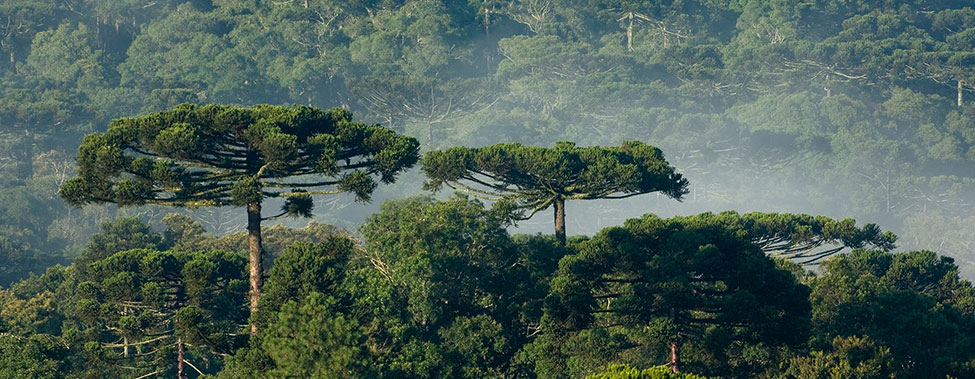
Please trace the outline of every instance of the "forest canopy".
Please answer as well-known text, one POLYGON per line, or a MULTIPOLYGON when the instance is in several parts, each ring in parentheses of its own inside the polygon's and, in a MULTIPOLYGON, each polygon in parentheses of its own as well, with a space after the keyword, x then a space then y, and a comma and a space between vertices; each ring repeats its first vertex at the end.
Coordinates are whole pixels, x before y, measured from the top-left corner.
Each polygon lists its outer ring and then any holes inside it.
POLYGON ((2 377, 452 377, 457 378, 974 377, 975 291, 975 215, 975 11, 967 0, 929 1, 321 0, 4 0, 0 5, 0 371, 2 377), (531 214, 555 207, 555 235, 548 218, 531 214), (264 297, 247 295, 267 281, 264 297), (282 215, 313 217, 309 224, 282 215))

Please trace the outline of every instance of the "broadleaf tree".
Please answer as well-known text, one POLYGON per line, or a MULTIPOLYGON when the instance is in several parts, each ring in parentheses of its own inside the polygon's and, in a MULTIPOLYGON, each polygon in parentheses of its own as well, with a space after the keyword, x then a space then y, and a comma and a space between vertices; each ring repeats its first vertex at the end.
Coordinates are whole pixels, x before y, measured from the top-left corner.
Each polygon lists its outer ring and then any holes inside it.
POLYGON ((456 147, 445 150, 428 152, 422 160, 422 169, 429 179, 425 186, 435 190, 445 186, 459 190, 480 198, 495 200, 517 212, 516 217, 526 219, 550 207, 554 207, 555 235, 560 244, 565 243, 565 199, 620 199, 652 192, 660 192, 679 200, 687 191, 688 182, 665 159, 660 149, 637 141, 627 141, 616 147, 578 147, 572 142, 560 142, 551 148, 527 146, 516 143, 506 143, 477 148, 456 147))
POLYGON ((286 215, 310 217, 313 205, 312 195, 353 193, 358 201, 368 201, 378 181, 392 183, 399 172, 414 165, 418 159, 418 141, 377 125, 369 125, 353 121, 351 112, 341 109, 323 110, 311 107, 260 105, 249 107, 214 105, 200 106, 183 104, 166 111, 113 120, 107 132, 90 134, 83 141, 77 157, 78 176, 67 181, 60 189, 60 194, 69 204, 114 203, 123 206, 150 204, 193 207, 216 206, 246 207, 250 268, 250 306, 252 314, 257 308, 263 282, 261 222, 286 215), (262 202, 267 198, 285 198, 281 213, 266 217, 262 215, 262 202))

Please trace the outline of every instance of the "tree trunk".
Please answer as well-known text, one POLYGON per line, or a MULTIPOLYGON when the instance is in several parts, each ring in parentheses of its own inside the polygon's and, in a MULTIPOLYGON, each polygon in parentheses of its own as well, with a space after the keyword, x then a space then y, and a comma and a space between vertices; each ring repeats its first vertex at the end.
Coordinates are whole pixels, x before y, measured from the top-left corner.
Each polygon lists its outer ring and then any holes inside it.
POLYGON ((626 32, 627 38, 627 51, 633 51, 632 43, 633 37, 633 20, 634 14, 633 16, 632 11, 629 15, 629 19, 627 28, 626 32))
POLYGON ((181 337, 177 337, 177 379, 183 379, 187 378, 184 371, 184 360, 185 358, 184 345, 181 337))
MULTIPOLYGON (((263 277, 262 252, 263 252, 261 230, 261 203, 249 203, 247 207, 248 223, 249 264, 250 288, 250 311, 253 316, 257 312, 259 299, 262 293, 263 277)), ((256 335, 257 331, 256 325, 251 324, 251 333, 256 335)))
POLYGON ((489 35, 490 33, 489 29, 490 27, 490 16, 491 10, 487 7, 485 5, 484 12, 485 19, 484 23, 485 31, 485 35, 489 35))
POLYGON ((566 242, 565 215, 565 211, 564 206, 565 202, 564 198, 559 198, 555 199, 554 206, 555 234, 557 242, 560 246, 564 246, 566 242))
POLYGON ((963 90, 962 86, 963 82, 959 79, 957 82, 957 106, 960 107, 963 105, 963 90))
MULTIPOLYGON (((674 340, 670 344, 670 348, 671 356, 669 366, 671 367, 671 371, 678 374, 681 363, 680 364, 680 358, 679 333, 674 336, 674 340)), ((671 318, 675 323, 677 322, 676 315, 677 313, 675 308, 671 308, 670 313, 671 318)))
POLYGON ((428 146, 432 146, 433 144, 433 130, 432 123, 428 122, 427 125, 427 140, 428 146))
POLYGON ((677 342, 670 342, 671 359, 669 364, 672 372, 677 373, 679 372, 680 360, 679 356, 679 352, 680 348, 677 342))
MULTIPOLYGON (((128 340, 127 336, 123 336, 123 357, 128 358, 129 356, 129 347, 128 340)), ((124 316, 128 314, 128 308, 124 306, 122 312, 123 316, 124 316)))
POLYGON ((831 91, 830 84, 829 79, 830 81, 830 75, 826 73, 825 79, 825 83, 824 88, 826 97, 830 97, 831 95, 831 91))

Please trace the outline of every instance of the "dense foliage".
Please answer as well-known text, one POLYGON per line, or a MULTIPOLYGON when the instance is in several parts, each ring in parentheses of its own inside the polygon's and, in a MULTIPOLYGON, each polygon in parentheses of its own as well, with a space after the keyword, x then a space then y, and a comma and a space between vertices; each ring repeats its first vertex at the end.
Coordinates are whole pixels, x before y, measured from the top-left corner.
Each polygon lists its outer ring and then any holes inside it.
MULTIPOLYGON (((935 246, 968 268, 975 178, 969 169, 975 156, 971 66, 975 12, 963 1, 908 2, 830 1, 691 1, 669 2, 562 0, 447 1, 439 0, 140 1, 90 0, 14 1, 0 4, 0 86, 0 219, 0 260, 7 262, 0 283, 7 283, 55 263, 66 263, 83 249, 89 235, 118 212, 112 207, 70 210, 56 196, 57 188, 75 173, 72 157, 85 133, 103 131, 113 118, 166 110, 178 104, 303 104, 321 108, 346 107, 365 119, 417 137, 430 149, 512 142, 545 147, 564 140, 590 145, 615 146, 626 140, 646 141, 668 153, 668 161, 691 182, 685 204, 651 203, 655 211, 685 214, 734 208, 801 211, 870 220, 890 227, 912 248, 935 246)), ((592 216, 578 220, 578 232, 589 234, 645 212, 644 200, 578 207, 592 216)), ((348 227, 362 221, 371 210, 345 206, 345 200, 318 208, 318 215, 348 227)), ((419 181, 408 181, 391 192, 418 192, 419 181)), ((161 214, 143 207, 121 212, 124 216, 161 214)))
POLYGON ((542 148, 511 143, 475 148, 456 147, 427 153, 422 160, 422 170, 430 180, 425 184, 426 188, 437 190, 444 186, 459 190, 477 197, 498 201, 498 206, 514 211, 516 218, 525 219, 550 207, 554 209, 556 239, 563 245, 566 239, 565 220, 565 200, 620 199, 652 192, 660 192, 679 200, 687 191, 688 182, 667 163, 659 149, 636 141, 626 141, 618 148, 592 147, 580 148, 569 142, 559 142, 552 148, 542 148))
MULTIPOLYGON (((5 352, 0 371, 39 377, 74 377, 174 375, 181 369, 186 376, 253 377, 598 378, 797 377, 922 378, 932 373, 967 378, 975 364, 975 342, 966 331, 975 326, 975 287, 960 278, 952 259, 927 251, 898 252, 858 249, 826 257, 819 273, 808 272, 795 263, 768 255, 757 242, 790 230, 806 230, 806 235, 793 234, 793 244, 806 248, 808 241, 833 238, 844 222, 798 215, 720 213, 668 218, 647 215, 604 230, 591 238, 573 238, 563 247, 552 236, 507 234, 508 215, 464 196, 443 201, 417 196, 385 203, 360 230, 365 243, 314 223, 300 230, 273 233, 286 248, 276 250, 258 312, 249 318, 261 332, 249 335, 246 261, 242 255, 215 250, 241 245, 243 236, 220 237, 192 231, 203 227, 181 215, 168 216, 168 229, 158 234, 136 218, 104 224, 85 253, 70 266, 56 266, 0 292, 0 350, 5 352)), ((869 242, 848 240, 849 246, 892 247, 883 238, 869 242)))
POLYGON ((910 378, 975 377, 975 288, 972 284, 975 212, 975 11, 968 1, 587 0, 4 0, 0 10, 0 377, 132 377, 593 378, 910 378), (537 229, 528 215, 556 205, 556 234, 509 234, 537 229), (470 197, 418 197, 424 186, 467 190, 470 197), (426 154, 422 174, 397 175, 417 162, 421 148, 426 154), (277 215, 316 216, 307 227, 277 215), (397 200, 358 207, 348 205, 371 198, 397 200))
POLYGON ((250 310, 256 312, 263 285, 263 265, 262 222, 286 215, 312 217, 313 195, 354 193, 357 200, 368 201, 377 185, 373 177, 377 176, 384 183, 392 183, 399 172, 412 166, 417 160, 418 142, 377 125, 367 125, 352 121, 350 112, 338 108, 328 111, 302 106, 289 107, 261 105, 250 108, 211 105, 200 107, 185 103, 170 110, 133 118, 114 119, 106 133, 89 134, 84 138, 77 157, 79 175, 66 181, 59 190, 59 195, 70 204, 113 203, 123 207, 149 204, 196 207, 211 206, 246 207, 249 253, 250 310), (280 214, 264 217, 261 206, 266 198, 285 198, 280 214))

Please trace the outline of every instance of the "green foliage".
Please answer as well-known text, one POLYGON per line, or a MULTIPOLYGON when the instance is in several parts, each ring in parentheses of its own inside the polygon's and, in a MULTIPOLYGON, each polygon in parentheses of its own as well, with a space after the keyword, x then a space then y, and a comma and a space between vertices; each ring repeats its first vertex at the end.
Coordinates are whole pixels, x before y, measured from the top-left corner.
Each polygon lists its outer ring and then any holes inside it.
MULTIPOLYGON (((286 353, 368 376, 532 376, 536 361, 559 345, 571 372, 597 372, 612 361, 646 368, 666 361, 663 342, 691 329, 680 352, 692 371, 730 376, 970 376, 972 289, 957 273, 970 274, 975 148, 973 89, 975 14, 964 1, 862 1, 398 0, 178 1, 172 0, 0 1, 0 236, 0 286, 0 328, 3 332, 3 376, 136 377, 164 368, 159 375, 172 376, 173 343, 162 346, 144 372, 117 366, 118 348, 103 346, 159 325, 159 320, 112 313, 118 299, 160 300, 173 288, 148 283, 140 270, 118 270, 92 281, 88 267, 131 248, 243 251, 247 235, 209 236, 199 224, 171 217, 162 236, 135 222, 117 221, 99 233, 99 222, 135 215, 152 222, 158 208, 66 207, 56 189, 78 201, 197 206, 267 202, 282 215, 308 217, 353 201, 416 193, 416 182, 376 192, 385 174, 409 167, 402 156, 416 154, 416 142, 368 125, 373 122, 424 139, 430 150, 518 142, 525 151, 567 140, 586 146, 617 146, 625 140, 649 141, 669 154, 667 164, 693 183, 685 203, 644 201, 594 206, 600 214, 571 220, 589 232, 639 213, 684 214, 716 209, 762 209, 848 216, 881 224, 904 237, 896 242, 907 250, 933 248, 956 259, 953 263, 926 251, 888 257, 895 239, 872 224, 800 215, 762 213, 711 215, 721 228, 767 253, 814 265, 846 248, 870 248, 828 262, 818 278, 781 259, 777 264, 813 287, 813 335, 801 345, 768 345, 754 330, 687 326, 658 313, 630 327, 587 328, 554 343, 541 323, 546 295, 567 291, 559 258, 597 251, 583 236, 563 248, 550 236, 507 236, 500 231, 519 211, 528 216, 527 197, 501 199, 485 215, 480 206, 420 202, 375 219, 366 249, 344 249, 334 228, 316 223, 297 231, 279 226, 264 229, 269 260, 299 239, 336 248, 294 247, 282 278, 312 278, 275 296, 274 309, 290 303, 288 326, 313 325, 308 334, 358 358, 333 362, 315 359, 312 348, 286 353), (319 134, 301 121, 322 114, 337 130, 319 134), (349 192, 326 207, 312 199, 324 192, 349 192), (303 309, 333 311, 320 321, 301 313, 303 309), (75 266, 45 268, 83 252, 75 266), (311 107, 352 109, 365 123, 354 122, 345 110, 319 111, 311 107), (251 107, 259 103, 308 105, 304 107, 251 107), (247 159, 248 149, 257 162, 228 168, 247 159), (118 329, 101 335, 99 321, 118 329), (298 165, 310 175, 288 175, 298 165), (69 156, 81 151, 77 167, 69 156)), ((209 306, 187 305, 168 313, 198 327, 177 328, 187 340, 228 330, 207 324, 209 306)), ((262 351, 264 342, 256 338, 232 364, 263 375, 284 367, 262 351)), ((633 179, 624 165, 609 164, 579 183, 614 185, 633 179)), ((189 359, 209 374, 219 370, 223 360, 194 339, 189 359)), ((348 226, 366 217, 358 212, 329 212, 348 226)), ((559 158, 531 157, 543 171, 557 171, 559 158)), ((187 269, 190 276, 211 272, 211 261, 198 260, 187 269)), ((210 286, 202 279, 182 286, 192 292, 210 286)), ((442 165, 457 169, 464 160, 449 156, 442 165)))
POLYGON ((93 368, 101 366, 111 370, 117 361, 126 362, 126 366, 142 369, 158 369, 168 373, 174 371, 175 361, 169 358, 178 337, 189 346, 187 359, 201 364, 212 360, 218 368, 220 359, 214 354, 229 354, 241 345, 239 325, 245 322, 248 314, 244 295, 246 291, 245 260, 238 255, 224 252, 163 252, 145 249, 120 252, 105 259, 88 264, 84 281, 80 284, 70 316, 77 322, 79 344, 90 345, 95 353, 91 363, 93 368))
POLYGON ((256 106, 252 108, 221 106, 197 106, 185 104, 170 110, 140 117, 115 120, 107 133, 88 135, 78 152, 79 176, 66 182, 60 194, 71 204, 113 202, 122 205, 154 204, 188 206, 215 206, 259 203, 266 197, 285 197, 296 194, 294 188, 306 188, 300 195, 334 193, 333 186, 340 192, 354 192, 359 199, 366 200, 375 187, 374 175, 384 182, 392 182, 399 171, 409 167, 416 161, 417 145, 415 141, 378 126, 370 126, 351 121, 351 113, 338 109, 324 111, 309 107, 256 106), (283 180, 293 177, 302 181, 283 180))
POLYGON ((86 266, 91 263, 105 259, 119 252, 136 249, 154 249, 159 247, 163 236, 152 231, 149 226, 137 218, 120 218, 102 224, 99 233, 92 235, 87 247, 81 257, 77 260, 79 266, 86 266))
POLYGON ((575 376, 588 375, 607 364, 624 362, 646 365, 669 359, 672 349, 682 349, 681 362, 695 372, 749 376, 764 370, 770 362, 748 357, 758 351, 802 344, 807 334, 809 318, 808 288, 798 283, 791 273, 780 269, 750 240, 749 235, 728 222, 727 215, 702 214, 697 216, 665 219, 650 215, 626 221, 625 227, 609 228, 577 246, 578 252, 562 259, 547 298, 541 328, 543 335, 534 342, 537 373, 543 377, 575 376))
POLYGON ((551 148, 542 148, 512 144, 503 144, 480 148, 468 148, 458 147, 427 153, 423 160, 423 170, 430 180, 425 186, 431 189, 438 189, 445 185, 466 190, 473 195, 504 196, 517 201, 520 208, 536 211, 545 209, 557 198, 576 199, 620 198, 657 191, 678 199, 687 192, 687 181, 668 164, 659 149, 636 141, 631 141, 614 148, 591 147, 581 148, 564 141, 551 148))
POLYGON ((344 282, 350 258, 357 252, 354 240, 344 236, 332 236, 317 244, 298 242, 290 245, 274 260, 274 264, 270 271, 265 294, 261 301, 259 318, 275 317, 273 312, 278 312, 286 302, 295 299, 304 299, 314 293, 327 294, 333 303, 344 300, 341 286, 344 282))
POLYGON ((789 368, 786 373, 787 377, 802 378, 886 378, 896 377, 893 372, 896 364, 887 348, 879 347, 868 337, 859 338, 854 336, 846 338, 837 336, 832 343, 832 352, 815 351, 809 356, 797 357, 789 362, 789 368))
MULTIPOLYGON (((928 251, 916 251, 898 254, 893 254, 870 250, 857 250, 852 253, 831 259, 825 263, 825 273, 814 281, 811 295, 813 331, 812 346, 824 348, 836 337, 865 336, 876 346, 876 354, 889 349, 889 359, 896 363, 888 367, 895 376, 913 377, 930 375, 963 377, 971 374, 974 341, 964 333, 975 323, 972 313, 973 293, 971 283, 958 278, 958 269, 951 259, 928 251)), ((814 356, 811 361, 796 363, 802 366, 818 367, 829 362, 829 356, 814 356)))
POLYGON ((304 377, 329 378, 374 377, 373 368, 364 358, 366 351, 363 343, 365 339, 355 322, 336 312, 332 304, 334 300, 316 292, 311 292, 299 303, 290 301, 284 305, 271 322, 263 338, 263 348, 274 361, 276 366, 269 374, 273 377, 304 377))
POLYGON ((605 371, 600 373, 587 376, 587 379, 705 379, 705 377, 687 373, 674 373, 669 368, 660 366, 642 370, 632 367, 624 365, 612 365, 605 371))
POLYGON ((556 236, 564 243, 564 200, 569 199, 620 199, 646 193, 659 192, 679 200, 687 191, 688 182, 667 163, 659 149, 636 141, 629 141, 616 148, 593 147, 581 148, 570 142, 559 142, 552 148, 542 148, 510 143, 478 148, 456 147, 441 151, 428 152, 423 158, 422 169, 429 179, 423 186, 428 189, 438 190, 445 185, 476 197, 494 200, 504 200, 501 207, 514 209, 519 212, 513 217, 526 219, 552 206, 556 209, 556 236))
POLYGON ((0 336, 0 374, 7 378, 59 378, 72 369, 72 363, 67 361, 68 352, 60 339, 51 335, 39 334, 28 337, 5 334, 0 336))
MULTIPOLYGON (((544 278, 545 267, 533 267, 542 260, 520 252, 503 228, 503 221, 485 209, 479 202, 464 198, 454 198, 442 202, 424 198, 411 198, 383 204, 381 212, 371 217, 361 230, 366 238, 366 262, 351 273, 348 282, 352 304, 368 337, 367 344, 380 371, 391 376, 436 377, 502 377, 507 363, 526 338, 524 332, 537 315, 538 283, 529 280, 544 278), (532 278, 534 270, 540 276, 532 278)), ((552 249, 552 245, 538 241, 533 254, 544 255, 543 249, 552 249)))

